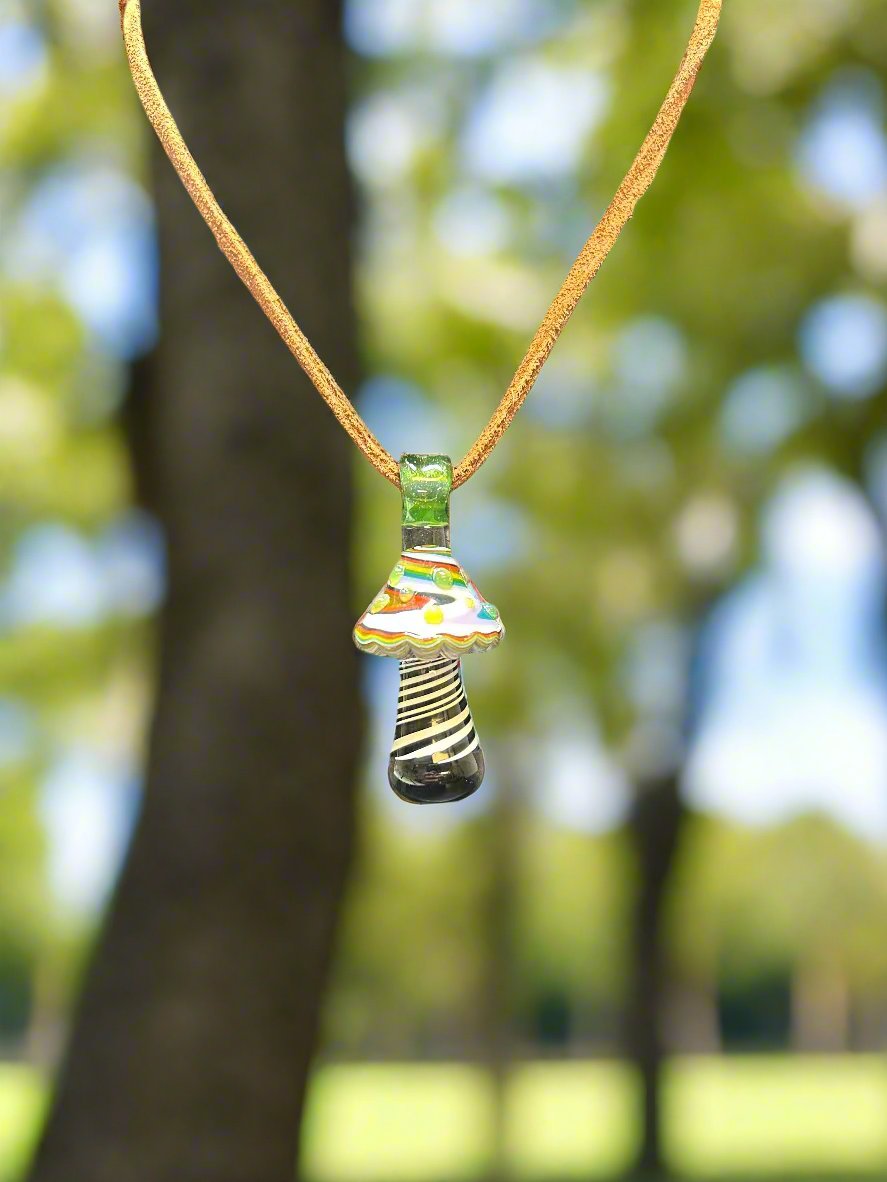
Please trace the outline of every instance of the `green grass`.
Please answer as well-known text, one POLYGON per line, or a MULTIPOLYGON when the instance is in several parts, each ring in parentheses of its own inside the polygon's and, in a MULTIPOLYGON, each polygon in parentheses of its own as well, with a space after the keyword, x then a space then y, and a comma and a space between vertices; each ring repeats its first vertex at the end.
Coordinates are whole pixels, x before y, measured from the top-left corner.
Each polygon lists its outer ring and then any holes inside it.
MULTIPOLYGON (((803 1059, 758 1057, 680 1060, 672 1064, 665 1080, 664 1109, 668 1154, 675 1168, 690 1177, 732 1182, 742 1177, 830 1179, 867 1172, 874 1177, 887 1178, 887 1061, 874 1057, 803 1059)), ((482 1177, 490 1163, 495 1123, 495 1092, 483 1069, 459 1064, 365 1064, 326 1066, 317 1072, 311 1089, 304 1134, 305 1173, 318 1182, 455 1182, 482 1177)), ((608 1177, 628 1163, 637 1134, 638 1085, 625 1064, 601 1062, 542 1062, 516 1066, 508 1079, 503 1127, 506 1152, 516 1177, 540 1180, 608 1177)), ((24 1166, 43 1106, 43 1089, 36 1075, 24 1067, 0 1066, 0 1181, 14 1178, 24 1166)))
POLYGON ((688 1173, 715 1175, 729 1169, 736 1173, 762 1171, 789 1173, 804 1172, 876 1171, 887 1177, 887 1061, 874 1056, 854 1058, 764 1058, 699 1060, 674 1063, 665 1090, 665 1116, 670 1160, 688 1173))
POLYGON ((4 1182, 21 1174, 31 1150, 45 1104, 45 1088, 38 1074, 31 1069, 11 1064, 0 1064, 0 1180, 4 1182))

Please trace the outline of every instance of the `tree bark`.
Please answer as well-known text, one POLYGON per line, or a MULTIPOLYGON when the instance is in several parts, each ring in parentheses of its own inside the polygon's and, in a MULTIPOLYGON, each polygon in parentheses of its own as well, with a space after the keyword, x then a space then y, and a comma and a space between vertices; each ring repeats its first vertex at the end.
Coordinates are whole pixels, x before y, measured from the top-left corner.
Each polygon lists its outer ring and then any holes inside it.
POLYGON ((665 1058, 664 1022, 669 982, 669 975, 663 929, 663 917, 667 890, 684 813, 679 790, 679 774, 675 772, 650 781, 641 787, 630 821, 630 829, 636 849, 638 880, 633 918, 629 992, 626 1027, 629 1056, 640 1073, 642 1085, 642 1136, 634 1168, 635 1176, 646 1178, 666 1177, 668 1173, 663 1152, 661 1112, 662 1070, 665 1058))
MULTIPOLYGON (((154 159, 161 257, 162 342, 138 380, 129 411, 137 480, 144 500, 162 521, 168 541, 168 598, 162 620, 159 680, 142 814, 84 990, 54 1104, 34 1165, 34 1182, 290 1182, 294 1175, 300 1115, 352 841, 354 768, 359 735, 359 707, 348 595, 351 505, 350 444, 220 255, 160 152, 154 159)), ((350 192, 344 156, 345 66, 338 5, 327 0, 190 0, 152 0, 145 10, 146 36, 161 85, 209 181, 342 383, 353 389, 357 369, 349 277, 350 192)))
POLYGON ((483 919, 486 938, 486 970, 483 982, 481 1003, 482 1027, 481 1038, 482 1060, 489 1073, 493 1108, 489 1165, 485 1172, 486 1182, 506 1182, 514 1175, 509 1158, 508 1129, 508 1095, 513 1056, 512 1034, 514 905, 518 872, 523 783, 515 760, 505 744, 497 743, 493 749, 498 771, 487 834, 488 882, 483 919))

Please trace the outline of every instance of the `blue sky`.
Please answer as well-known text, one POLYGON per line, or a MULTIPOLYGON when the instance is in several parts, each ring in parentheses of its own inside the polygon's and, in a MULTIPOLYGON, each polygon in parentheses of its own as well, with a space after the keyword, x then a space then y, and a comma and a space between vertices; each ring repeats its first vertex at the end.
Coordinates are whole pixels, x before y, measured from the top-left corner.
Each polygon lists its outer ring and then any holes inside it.
POLYGON ((762 565, 722 600, 702 637, 705 655, 702 719, 690 751, 686 785, 688 800, 696 807, 751 824, 772 824, 804 812, 825 811, 864 839, 887 841, 887 649, 883 625, 887 583, 882 533, 871 508, 856 488, 826 471, 811 469, 791 475, 773 499, 763 521, 764 553, 762 565))

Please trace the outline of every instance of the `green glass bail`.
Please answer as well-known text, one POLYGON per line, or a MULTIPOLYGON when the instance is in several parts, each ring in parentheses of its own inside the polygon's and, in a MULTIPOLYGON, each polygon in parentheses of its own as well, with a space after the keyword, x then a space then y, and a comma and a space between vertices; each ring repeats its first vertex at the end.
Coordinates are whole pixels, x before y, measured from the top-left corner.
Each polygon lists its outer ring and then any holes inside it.
POLYGON ((402 526, 407 527, 418 526, 449 527, 449 501, 453 480, 453 469, 450 457, 443 455, 425 455, 407 454, 400 457, 399 465, 402 499, 402 526))

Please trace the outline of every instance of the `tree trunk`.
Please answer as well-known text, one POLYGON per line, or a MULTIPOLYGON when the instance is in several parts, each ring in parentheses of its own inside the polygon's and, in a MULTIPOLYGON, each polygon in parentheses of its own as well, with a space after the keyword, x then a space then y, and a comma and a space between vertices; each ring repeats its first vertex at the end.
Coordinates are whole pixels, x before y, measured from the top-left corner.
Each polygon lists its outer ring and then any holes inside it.
POLYGON ((498 771, 487 832, 487 849, 489 881, 484 910, 484 928, 486 935, 486 966, 482 1002, 482 1057, 490 1076, 492 1101, 491 1153, 485 1174, 486 1182, 506 1182, 512 1175, 508 1139, 508 1103, 509 1081, 512 1065, 512 1000, 514 905, 519 856, 523 783, 516 762, 504 743, 492 747, 498 771))
MULTIPOLYGON (((359 711, 348 593, 351 445, 221 257, 168 165, 157 153, 155 163, 161 257, 162 342, 137 383, 129 410, 136 472, 143 499, 164 524, 168 543, 168 599, 162 621, 159 683, 142 815, 81 1000, 55 1103, 33 1168, 33 1182, 287 1182, 294 1177, 300 1115, 352 839, 352 793, 359 711)), ((343 383, 353 387, 357 369, 349 288, 350 195, 343 149, 345 82, 338 5, 327 0, 191 0, 154 0, 145 8, 146 35, 161 84, 209 181, 343 383)))
POLYGON ((634 1171, 638 1177, 667 1177, 662 1145, 661 1104, 662 1069, 665 1058, 664 1022, 669 986, 667 956, 663 936, 663 917, 666 894, 684 812, 679 793, 679 775, 666 774, 641 786, 630 822, 637 858, 638 880, 632 928, 631 973, 627 1014, 627 1038, 629 1055, 641 1074, 643 1104, 641 1141, 634 1171))
POLYGON ((792 981, 791 1026, 792 1050, 799 1055, 832 1053, 837 1054, 846 1053, 849 1045, 850 1025, 850 989, 843 963, 826 948, 820 956, 812 955, 802 959, 795 967, 792 981))

